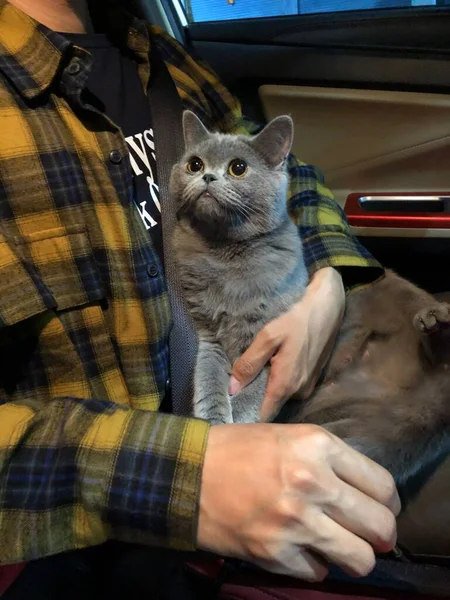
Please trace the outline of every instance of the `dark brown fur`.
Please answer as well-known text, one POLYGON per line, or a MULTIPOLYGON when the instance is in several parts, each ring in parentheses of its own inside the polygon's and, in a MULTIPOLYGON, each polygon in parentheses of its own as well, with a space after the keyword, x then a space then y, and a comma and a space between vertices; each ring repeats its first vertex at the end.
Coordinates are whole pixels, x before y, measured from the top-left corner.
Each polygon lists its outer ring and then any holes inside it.
POLYGON ((372 286, 354 293, 348 297, 345 318, 323 382, 307 402, 291 401, 277 420, 320 424, 391 471, 398 485, 403 486, 448 455, 450 448, 450 328, 450 305, 442 302, 391 272, 372 286))

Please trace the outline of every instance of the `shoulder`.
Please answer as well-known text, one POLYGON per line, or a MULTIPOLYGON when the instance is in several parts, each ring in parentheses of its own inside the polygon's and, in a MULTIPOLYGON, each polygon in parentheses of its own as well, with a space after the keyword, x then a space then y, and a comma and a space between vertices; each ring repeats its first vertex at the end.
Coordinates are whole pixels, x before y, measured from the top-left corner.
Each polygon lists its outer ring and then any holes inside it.
POLYGON ((198 115, 206 127, 224 132, 248 134, 248 125, 244 120, 239 101, 231 94, 211 67, 159 27, 151 26, 152 35, 173 79, 185 109, 191 110, 198 115))

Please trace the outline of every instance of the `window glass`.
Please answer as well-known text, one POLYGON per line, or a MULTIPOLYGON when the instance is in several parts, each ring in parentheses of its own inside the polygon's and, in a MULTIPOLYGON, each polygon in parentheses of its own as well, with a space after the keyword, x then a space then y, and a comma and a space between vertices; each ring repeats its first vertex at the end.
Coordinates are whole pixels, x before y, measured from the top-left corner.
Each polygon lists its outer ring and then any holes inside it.
POLYGON ((248 18, 255 18, 302 14, 322 13, 340 11, 384 8, 401 8, 415 6, 434 6, 442 0, 182 0, 189 22, 199 22, 219 20, 228 20, 248 18))

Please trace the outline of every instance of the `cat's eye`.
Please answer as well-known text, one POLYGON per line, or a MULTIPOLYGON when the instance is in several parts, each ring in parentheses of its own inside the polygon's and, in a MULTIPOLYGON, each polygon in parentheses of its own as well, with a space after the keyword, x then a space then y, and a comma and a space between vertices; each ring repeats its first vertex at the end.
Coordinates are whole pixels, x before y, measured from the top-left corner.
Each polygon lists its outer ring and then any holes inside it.
POLYGON ((242 159, 235 159, 230 162, 228 169, 228 173, 236 178, 240 178, 244 177, 248 170, 248 166, 246 162, 242 159))
POLYGON ((204 171, 204 164, 202 160, 198 157, 193 157, 188 161, 187 165, 187 169, 191 174, 199 173, 204 171))

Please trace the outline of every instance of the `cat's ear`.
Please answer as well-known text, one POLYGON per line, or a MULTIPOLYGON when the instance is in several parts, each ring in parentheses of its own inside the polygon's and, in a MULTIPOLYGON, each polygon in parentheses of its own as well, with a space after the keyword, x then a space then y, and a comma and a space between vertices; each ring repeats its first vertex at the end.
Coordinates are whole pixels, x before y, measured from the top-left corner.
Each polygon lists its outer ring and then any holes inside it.
POLYGON ((186 148, 188 148, 196 145, 209 136, 209 132, 198 117, 192 112, 187 110, 186 110, 183 114, 183 125, 184 137, 186 148))
POLYGON ((270 122, 259 134, 252 139, 250 143, 258 153, 262 155, 265 160, 269 165, 274 167, 281 164, 289 153, 292 145, 294 132, 294 127, 292 119, 288 115, 277 117, 270 122))

